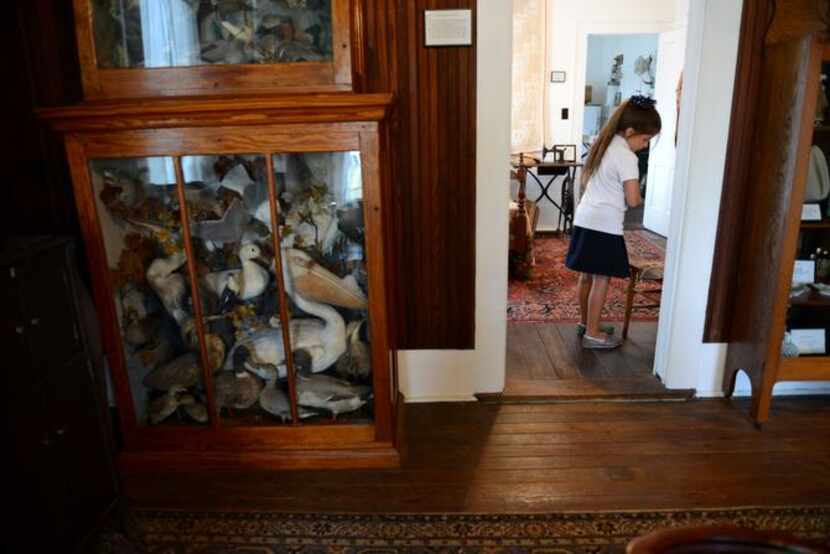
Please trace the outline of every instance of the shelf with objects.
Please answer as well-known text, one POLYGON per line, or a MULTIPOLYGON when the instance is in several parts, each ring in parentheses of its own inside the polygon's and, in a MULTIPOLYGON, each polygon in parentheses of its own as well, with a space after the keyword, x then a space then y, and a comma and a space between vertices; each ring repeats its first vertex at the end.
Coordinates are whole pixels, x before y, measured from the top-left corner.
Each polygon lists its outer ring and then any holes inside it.
POLYGON ((146 467, 149 459, 187 465, 188 454, 199 451, 200 463, 255 465, 270 467, 388 467, 400 463, 394 442, 393 386, 388 330, 384 220, 384 121, 391 102, 389 94, 220 99, 169 99, 147 111, 145 102, 90 103, 41 111, 65 137, 77 202, 88 251, 125 442, 122 462, 133 468, 146 467), (298 112, 315 114, 312 122, 300 124, 298 112))
POLYGON ((830 134, 826 133, 825 121, 830 114, 830 103, 826 81, 830 74, 830 61, 826 60, 822 62, 820 86, 816 103, 815 124, 809 158, 800 225, 796 247, 792 284, 790 288, 786 327, 781 353, 782 357, 780 372, 797 374, 815 367, 830 366, 830 284, 830 175, 827 158, 830 153, 830 134))
POLYGON ((352 55, 362 51, 355 31, 361 20, 361 3, 354 0, 162 0, 147 2, 117 0, 74 0, 76 27, 85 98, 89 99, 280 92, 328 92, 353 90, 353 68, 360 63, 352 55))
POLYGON ((751 163, 747 172, 747 182, 752 183, 742 209, 744 219, 738 228, 741 237, 723 385, 726 396, 733 394, 738 370, 746 371, 752 387, 751 417, 758 425, 768 420, 775 384, 782 382, 830 381, 830 216, 828 202, 830 183, 827 165, 830 143, 824 129, 830 115, 826 80, 830 72, 824 35, 808 31, 815 20, 794 21, 797 14, 777 11, 777 18, 771 29, 808 27, 802 35, 794 32, 782 37, 774 33, 768 34, 756 71, 760 74, 757 112, 769 115, 754 125, 751 163))

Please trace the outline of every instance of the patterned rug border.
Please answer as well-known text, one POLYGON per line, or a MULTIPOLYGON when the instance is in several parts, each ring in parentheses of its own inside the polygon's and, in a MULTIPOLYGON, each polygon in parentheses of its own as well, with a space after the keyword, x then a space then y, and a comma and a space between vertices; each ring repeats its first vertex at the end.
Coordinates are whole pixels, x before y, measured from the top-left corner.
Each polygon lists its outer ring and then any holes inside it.
POLYGON ((206 544, 217 541, 235 545, 247 541, 261 543, 278 540, 279 544, 300 546, 309 544, 339 546, 424 545, 431 541, 468 546, 522 546, 581 545, 621 543, 659 528, 695 525, 734 525, 751 528, 772 529, 811 539, 824 539, 830 535, 830 504, 813 506, 708 508, 687 510, 650 510, 566 511, 551 513, 397 513, 393 514, 237 511, 225 512, 166 510, 134 510, 133 519, 138 531, 149 544, 179 543, 206 544))

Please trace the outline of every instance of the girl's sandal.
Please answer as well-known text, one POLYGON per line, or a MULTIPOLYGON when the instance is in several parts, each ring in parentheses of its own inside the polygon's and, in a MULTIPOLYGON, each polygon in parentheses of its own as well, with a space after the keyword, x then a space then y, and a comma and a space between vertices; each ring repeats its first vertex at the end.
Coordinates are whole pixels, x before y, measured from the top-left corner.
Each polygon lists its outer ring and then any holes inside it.
POLYGON ((621 346, 622 342, 622 338, 608 336, 608 337, 604 339, 592 337, 585 334, 582 339, 582 347, 586 349, 605 350, 609 350, 617 348, 621 346))
MULTIPOLYGON (((600 324, 600 331, 612 336, 615 332, 615 326, 608 324, 600 324)), ((581 323, 577 323, 577 335, 581 336, 585 335, 587 329, 586 325, 581 323)))

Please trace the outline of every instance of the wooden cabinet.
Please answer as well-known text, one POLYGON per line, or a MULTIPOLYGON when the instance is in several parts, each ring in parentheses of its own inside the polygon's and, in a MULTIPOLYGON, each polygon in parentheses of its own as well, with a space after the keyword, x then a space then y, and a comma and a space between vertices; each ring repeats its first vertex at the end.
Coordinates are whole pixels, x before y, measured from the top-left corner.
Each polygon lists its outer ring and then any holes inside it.
POLYGON ((96 304, 103 323, 107 354, 113 374, 125 444, 121 459, 126 469, 234 465, 276 467, 394 466, 399 460, 394 445, 393 391, 389 346, 384 204, 389 194, 384 170, 384 122, 391 100, 389 95, 330 95, 181 98, 89 103, 40 112, 65 134, 77 203, 95 283, 96 304))
POLYGON ((277 92, 328 92, 353 90, 353 74, 360 68, 354 56, 362 52, 358 39, 362 18, 361 3, 351 0, 180 0, 154 0, 150 2, 125 2, 121 0, 74 0, 78 46, 85 98, 89 99, 277 92))
POLYGON ((719 241, 726 233, 741 232, 734 252, 735 269, 731 309, 725 334, 729 341, 723 387, 726 394, 731 396, 738 371, 746 370, 752 385, 751 417, 758 423, 768 420, 773 387, 783 381, 830 381, 830 353, 827 348, 830 325, 830 301, 828 279, 820 270, 816 278, 794 279, 809 281, 809 286, 793 286, 795 262, 808 261, 816 249, 830 250, 830 229, 827 198, 805 198, 812 147, 817 142, 826 155, 830 154, 822 125, 816 126, 818 96, 825 93, 820 87, 820 75, 827 72, 825 35, 816 29, 821 23, 813 4, 792 0, 780 4, 771 25, 765 24, 766 38, 754 69, 759 98, 752 122, 741 116, 736 124, 754 127, 751 151, 747 153, 746 188, 742 191, 743 207, 731 212, 728 204, 721 212, 719 241), (810 330, 825 346, 799 353, 793 348, 792 333, 810 330), (803 222, 801 214, 806 200, 821 212, 821 222, 803 222))
POLYGON ((4 350, 11 360, 6 369, 8 400, 7 428, 14 455, 14 470, 12 482, 12 528, 31 529, 31 522, 38 521, 39 533, 24 537, 12 533, 9 540, 25 540, 25 550, 72 549, 81 543, 115 502, 117 493, 104 385, 103 363, 93 317, 89 318, 91 303, 77 274, 73 243, 66 239, 41 237, 32 239, 8 239, 3 242, 0 276, 4 298, 4 350))

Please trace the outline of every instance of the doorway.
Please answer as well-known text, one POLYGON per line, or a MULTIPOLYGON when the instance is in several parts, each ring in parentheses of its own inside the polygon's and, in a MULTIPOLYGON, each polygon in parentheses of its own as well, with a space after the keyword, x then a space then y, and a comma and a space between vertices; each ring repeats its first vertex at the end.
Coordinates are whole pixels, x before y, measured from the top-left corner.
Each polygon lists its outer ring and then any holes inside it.
MULTIPOLYGON (((616 398, 687 399, 693 391, 668 391, 654 373, 654 366, 663 270, 665 263, 673 183, 679 82, 685 55, 685 27, 682 23, 594 24, 583 20, 591 14, 582 13, 571 49, 577 65, 569 89, 555 83, 568 72, 558 71, 549 58, 546 68, 552 82, 545 91, 545 141, 540 152, 518 152, 523 171, 514 171, 511 187, 514 203, 511 207, 511 247, 518 233, 514 217, 518 203, 527 211, 529 253, 525 258, 527 272, 516 272, 516 252, 511 248, 511 278, 509 282, 506 396, 554 398, 616 398), (642 205, 627 211, 624 233, 629 256, 636 273, 629 279, 613 279, 603 312, 603 321, 614 326, 615 333, 627 335, 622 347, 611 351, 583 350, 577 327, 580 317, 575 274, 564 266, 572 229, 573 210, 580 198, 580 166, 597 134, 614 109, 634 93, 655 98, 663 123, 661 134, 639 155, 642 205), (577 151, 571 180, 549 176, 548 162, 561 161, 556 155, 557 145, 572 143, 577 151)), ((547 2, 554 12, 547 14, 545 36, 552 36, 551 29, 559 13, 565 18, 575 15, 547 2)), ((514 18, 514 59, 527 66, 527 54, 516 50, 515 36, 527 38, 528 30, 517 30, 514 18)), ((514 96, 527 103, 527 94, 516 94, 516 65, 514 60, 514 96)))

